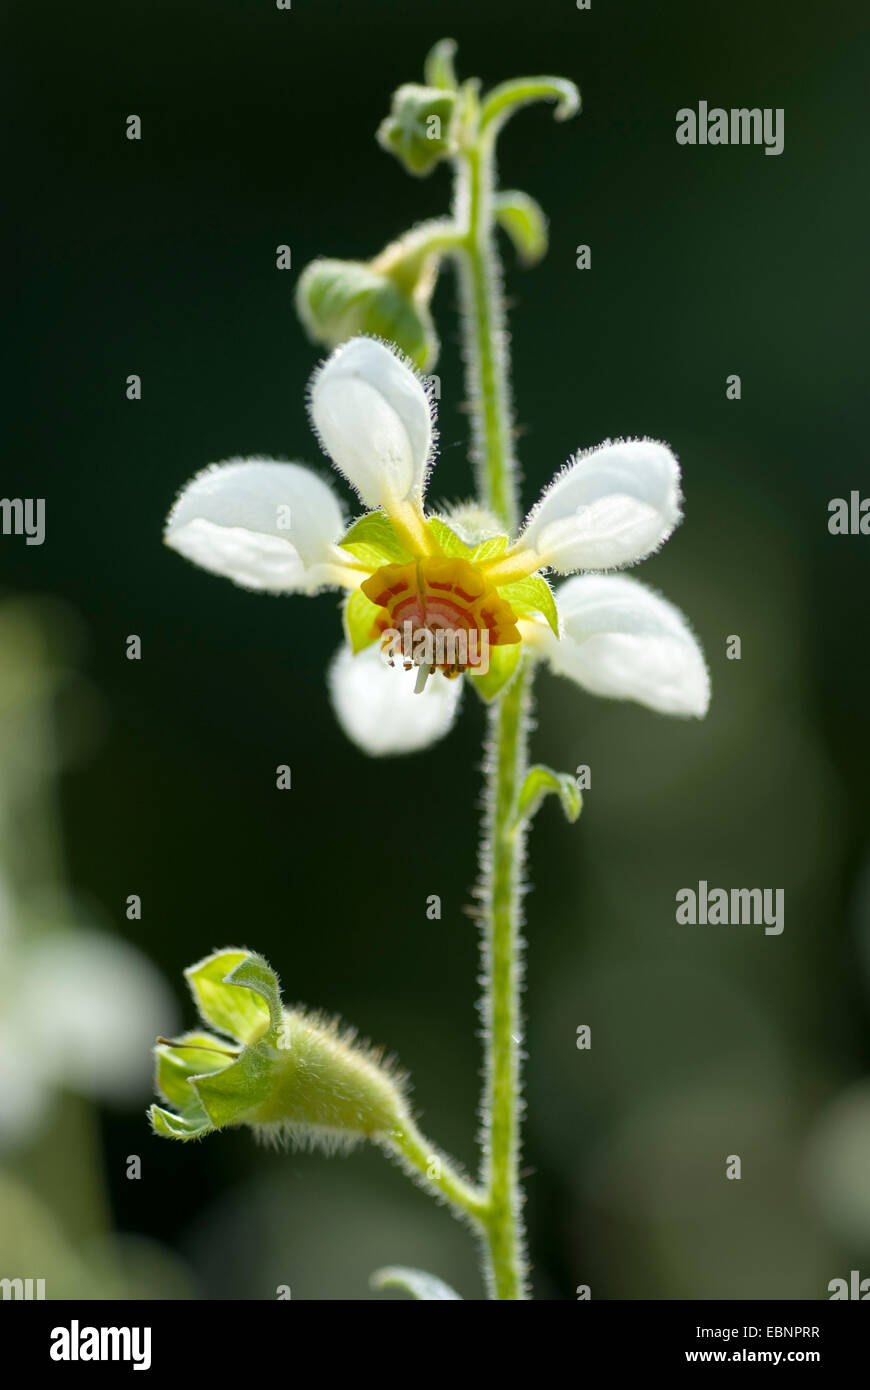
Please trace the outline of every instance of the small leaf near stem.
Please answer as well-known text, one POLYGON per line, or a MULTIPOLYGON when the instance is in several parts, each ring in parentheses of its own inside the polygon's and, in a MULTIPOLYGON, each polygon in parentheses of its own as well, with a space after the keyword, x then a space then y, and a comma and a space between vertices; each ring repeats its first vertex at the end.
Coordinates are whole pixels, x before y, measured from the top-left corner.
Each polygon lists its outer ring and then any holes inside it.
POLYGON ((400 1288, 410 1293, 415 1300, 424 1301, 462 1301, 460 1296, 447 1284, 435 1276, 423 1271, 397 1266, 381 1268, 371 1276, 370 1284, 373 1289, 400 1288))
POLYGON ((580 90, 571 80, 550 76, 515 79, 501 84, 490 91, 482 104, 480 119, 480 130, 492 135, 493 127, 500 128, 510 116, 522 107, 541 100, 556 100, 555 120, 562 121, 568 119, 579 111, 581 106, 580 90))
POLYGON ((547 796, 553 794, 559 797, 566 819, 571 823, 577 822, 582 806, 582 797, 574 777, 567 773, 558 773, 546 766, 538 764, 530 769, 521 788, 514 825, 518 827, 522 823, 531 821, 547 796))

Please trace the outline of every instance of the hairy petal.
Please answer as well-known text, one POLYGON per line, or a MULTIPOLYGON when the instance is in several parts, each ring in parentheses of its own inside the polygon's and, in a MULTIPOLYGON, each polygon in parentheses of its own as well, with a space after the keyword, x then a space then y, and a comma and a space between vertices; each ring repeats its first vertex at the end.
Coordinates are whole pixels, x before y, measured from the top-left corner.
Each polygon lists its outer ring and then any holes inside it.
POLYGON ((310 592, 334 582, 331 549, 344 532, 344 520, 340 505, 332 490, 311 470, 298 464, 257 458, 232 460, 209 467, 191 480, 181 492, 166 522, 165 543, 198 565, 251 589, 278 592, 310 592))
POLYGON ((337 349, 313 376, 308 397, 312 422, 325 451, 368 506, 388 510, 409 502, 420 508, 433 446, 432 406, 428 394, 416 373, 398 353, 374 338, 356 337, 337 349))
POLYGON ((534 641, 544 652, 553 670, 570 678, 593 693, 619 699, 631 699, 663 713, 701 717, 706 714, 710 697, 709 676, 700 646, 679 609, 635 579, 619 575, 591 575, 572 578, 556 592, 565 635, 558 639, 542 626, 535 631, 534 641))
POLYGON ((572 458, 554 480, 530 514, 520 541, 535 550, 543 563, 565 574, 582 569, 613 569, 638 562, 660 546, 670 535, 680 520, 680 472, 676 458, 666 445, 645 439, 607 443, 572 458))
POLYGON ((330 670, 330 689, 336 716, 348 738, 363 751, 376 757, 418 751, 438 741, 449 731, 456 717, 463 681, 449 680, 437 673, 429 678, 425 690, 419 694, 413 692, 418 670, 405 671, 398 665, 393 668, 386 666, 377 643, 354 656, 346 647, 340 650, 330 670))

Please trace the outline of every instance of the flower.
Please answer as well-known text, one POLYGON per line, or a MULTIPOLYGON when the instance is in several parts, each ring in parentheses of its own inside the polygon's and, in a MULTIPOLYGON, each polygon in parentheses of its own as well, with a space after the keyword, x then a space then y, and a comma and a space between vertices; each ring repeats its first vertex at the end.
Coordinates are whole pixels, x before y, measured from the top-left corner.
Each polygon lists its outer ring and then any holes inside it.
POLYGON ((182 491, 168 518, 165 541, 185 557, 252 590, 310 594, 334 587, 350 591, 344 610, 345 643, 329 673, 333 703, 343 728, 357 745, 373 755, 412 751, 443 737, 456 717, 464 675, 486 701, 494 698, 514 675, 522 649, 594 693, 635 700, 661 712, 703 717, 709 701, 709 680, 701 649, 678 609, 631 577, 602 573, 636 563, 658 549, 680 521, 679 465, 668 446, 648 439, 613 441, 573 456, 549 485, 513 539, 480 507, 460 507, 442 515, 425 512, 424 500, 435 447, 434 407, 424 381, 400 354, 375 337, 355 337, 333 352, 314 374, 309 391, 310 420, 325 452, 368 509, 348 527, 341 504, 330 486, 304 465, 259 458, 229 460, 200 472, 182 491), (575 576, 554 593, 542 571, 575 576))

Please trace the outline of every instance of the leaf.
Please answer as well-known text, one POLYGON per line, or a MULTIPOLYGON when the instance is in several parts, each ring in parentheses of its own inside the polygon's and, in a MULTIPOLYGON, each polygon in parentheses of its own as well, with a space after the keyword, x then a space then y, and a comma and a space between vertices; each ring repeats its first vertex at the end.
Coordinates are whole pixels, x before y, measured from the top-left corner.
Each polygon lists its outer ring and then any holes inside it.
POLYGON ((355 590, 350 595, 344 606, 343 620, 346 634, 352 650, 355 655, 377 639, 372 634, 373 625, 377 616, 382 611, 360 590, 355 590))
POLYGON ((494 201, 494 212, 496 220, 509 237, 522 262, 527 265, 535 264, 546 254, 548 243, 548 224, 546 216, 538 203, 527 194, 519 190, 500 192, 494 201))
POLYGON ((428 521, 428 528, 444 556, 449 558, 456 557, 468 559, 472 552, 470 547, 439 517, 432 516, 428 521))
POLYGON ((554 634, 558 638, 560 634, 558 612, 555 599, 548 583, 541 575, 532 575, 501 587, 498 594, 508 601, 516 614, 521 617, 539 613, 546 619, 554 634))
POLYGON ((374 570, 388 563, 408 563, 413 557, 401 544, 395 535, 390 519, 382 511, 373 511, 365 514, 352 524, 348 531, 338 544, 374 570))
POLYGON ((480 126, 481 131, 493 123, 498 130, 509 117, 521 108, 535 101, 552 100, 556 102, 555 119, 562 122, 580 111, 581 101, 580 91, 574 83, 566 79, 552 76, 534 76, 526 78, 513 79, 498 85, 488 93, 481 107, 480 126))
POLYGON ((551 794, 558 795, 567 820, 572 823, 578 819, 582 806, 582 797, 572 774, 556 772, 545 765, 535 765, 528 772, 520 792, 515 824, 531 820, 546 797, 551 794))
POLYGON ((370 1284, 376 1290, 387 1288, 402 1288, 411 1294, 414 1299, 421 1301, 462 1301, 461 1296, 442 1280, 426 1272, 405 1267, 385 1267, 375 1272, 371 1277, 370 1284))
POLYGON ((457 47, 456 41, 446 37, 435 44, 426 57, 424 67, 424 77, 427 87, 456 91, 457 81, 453 61, 457 47))
POLYGON ((514 674, 521 654, 522 643, 518 642, 510 644, 489 646, 489 668, 486 674, 478 675, 468 672, 468 676, 477 693, 484 701, 489 702, 498 695, 514 674))

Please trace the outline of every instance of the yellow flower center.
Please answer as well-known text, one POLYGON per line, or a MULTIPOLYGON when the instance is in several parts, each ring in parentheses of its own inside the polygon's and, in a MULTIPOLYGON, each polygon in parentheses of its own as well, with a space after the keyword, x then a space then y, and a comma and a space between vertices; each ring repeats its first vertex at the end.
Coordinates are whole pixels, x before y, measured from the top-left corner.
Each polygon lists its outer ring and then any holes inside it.
POLYGON ((380 610, 370 635, 386 641, 399 634, 405 666, 425 664, 451 678, 479 664, 479 653, 491 645, 508 645, 521 641, 514 612, 477 566, 462 558, 426 557, 404 564, 388 564, 378 569, 361 586, 362 591, 380 610))

